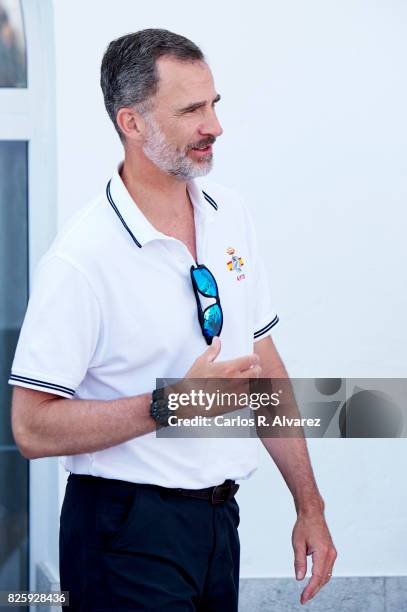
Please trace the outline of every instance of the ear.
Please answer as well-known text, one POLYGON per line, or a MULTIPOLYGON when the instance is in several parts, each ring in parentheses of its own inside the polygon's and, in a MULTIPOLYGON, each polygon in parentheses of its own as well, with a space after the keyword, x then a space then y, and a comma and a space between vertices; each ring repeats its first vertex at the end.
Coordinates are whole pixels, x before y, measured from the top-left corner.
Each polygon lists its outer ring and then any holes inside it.
POLYGON ((120 108, 116 116, 116 121, 126 140, 139 141, 143 141, 145 132, 145 122, 142 116, 133 108, 122 107, 124 108, 120 108))

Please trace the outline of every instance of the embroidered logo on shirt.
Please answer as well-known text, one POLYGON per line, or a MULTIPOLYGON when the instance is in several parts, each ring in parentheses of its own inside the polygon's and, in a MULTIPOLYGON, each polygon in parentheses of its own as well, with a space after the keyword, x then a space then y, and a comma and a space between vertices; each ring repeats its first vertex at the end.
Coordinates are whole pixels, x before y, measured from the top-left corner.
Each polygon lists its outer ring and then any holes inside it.
POLYGON ((235 270, 237 275, 236 279, 239 281, 244 279, 245 275, 242 271, 242 266, 245 264, 242 258, 237 256, 235 248, 231 247, 226 248, 226 253, 232 257, 227 263, 228 268, 230 271, 235 270))

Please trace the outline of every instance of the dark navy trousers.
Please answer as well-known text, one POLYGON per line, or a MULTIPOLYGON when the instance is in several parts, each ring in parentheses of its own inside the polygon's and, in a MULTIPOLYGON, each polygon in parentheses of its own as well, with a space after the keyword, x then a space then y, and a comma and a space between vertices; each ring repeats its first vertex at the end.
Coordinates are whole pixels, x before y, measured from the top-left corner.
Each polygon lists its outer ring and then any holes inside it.
POLYGON ((234 498, 216 506, 205 500, 181 496, 162 490, 118 480, 70 474, 61 512, 59 541, 61 590, 69 591, 69 606, 62 609, 67 612, 155 611, 176 612, 236 612, 238 608, 239 570, 240 547, 238 531, 239 519, 239 506, 234 498))

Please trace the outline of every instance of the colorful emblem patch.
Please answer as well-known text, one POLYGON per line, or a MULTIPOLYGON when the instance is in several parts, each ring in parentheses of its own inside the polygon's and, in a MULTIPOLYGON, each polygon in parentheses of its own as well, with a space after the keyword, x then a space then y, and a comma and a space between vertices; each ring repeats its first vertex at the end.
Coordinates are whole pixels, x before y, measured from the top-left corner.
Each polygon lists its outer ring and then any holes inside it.
POLYGON ((225 252, 232 257, 227 263, 228 268, 230 271, 234 270, 237 275, 236 279, 239 281, 244 279, 245 275, 242 271, 242 267, 244 264, 243 258, 236 255, 236 251, 234 247, 228 247, 225 252))

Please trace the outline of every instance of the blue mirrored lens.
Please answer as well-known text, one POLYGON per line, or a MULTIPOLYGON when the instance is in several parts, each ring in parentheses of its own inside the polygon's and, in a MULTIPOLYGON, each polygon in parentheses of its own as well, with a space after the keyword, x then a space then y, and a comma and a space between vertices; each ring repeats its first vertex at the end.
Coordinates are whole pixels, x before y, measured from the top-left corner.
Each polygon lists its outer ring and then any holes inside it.
POLYGON ((209 297, 217 297, 216 283, 214 278, 212 274, 206 269, 199 268, 194 270, 193 269, 194 278, 198 287, 199 291, 209 297))
POLYGON ((204 332, 206 336, 212 336, 218 335, 222 325, 222 314, 221 310, 218 305, 219 304, 214 304, 205 310, 203 317, 204 319, 204 332))

